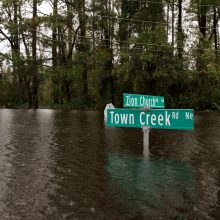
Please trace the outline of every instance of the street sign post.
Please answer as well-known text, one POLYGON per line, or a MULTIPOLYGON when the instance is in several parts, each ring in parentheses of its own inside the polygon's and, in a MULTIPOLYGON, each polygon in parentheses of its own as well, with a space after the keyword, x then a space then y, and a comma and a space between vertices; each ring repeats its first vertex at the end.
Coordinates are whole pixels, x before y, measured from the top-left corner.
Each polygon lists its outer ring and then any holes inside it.
POLYGON ((186 130, 194 130, 194 109, 164 109, 164 96, 153 96, 147 95, 133 94, 123 93, 123 109, 113 109, 106 106, 105 113, 105 120, 107 117, 107 126, 120 127, 125 127, 142 128, 143 133, 143 137, 144 155, 149 155, 149 133, 151 128, 163 129, 186 130), (140 109, 134 109, 138 107, 140 109))
POLYGON ((107 118, 107 110, 110 109, 115 109, 114 105, 112 103, 108 103, 110 104, 107 104, 104 110, 104 119, 106 122, 107 118))
POLYGON ((123 93, 123 107, 141 108, 145 107, 156 108, 164 108, 164 97, 162 96, 155 96, 145 95, 133 94, 123 93))
POLYGON ((153 109, 149 111, 142 110, 138 109, 107 109, 107 125, 117 127, 128 127, 141 128, 146 127, 161 129, 166 129, 187 130, 194 130, 194 113, 193 109, 153 109))

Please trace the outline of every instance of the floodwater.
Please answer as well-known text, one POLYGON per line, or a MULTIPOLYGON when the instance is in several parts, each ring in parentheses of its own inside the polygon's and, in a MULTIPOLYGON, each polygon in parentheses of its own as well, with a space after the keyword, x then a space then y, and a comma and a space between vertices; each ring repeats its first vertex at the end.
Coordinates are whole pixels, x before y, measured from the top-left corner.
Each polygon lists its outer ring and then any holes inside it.
POLYGON ((149 220, 170 219, 220 219, 220 113, 212 112, 197 113, 195 119, 195 131, 152 130, 150 134, 150 153, 149 157, 143 155, 142 138, 142 129, 120 128, 112 128, 106 127, 103 121, 103 112, 93 111, 30 110, 20 110, 0 109, 0 219, 8 219, 13 220, 22 219, 62 219, 145 219, 149 220))

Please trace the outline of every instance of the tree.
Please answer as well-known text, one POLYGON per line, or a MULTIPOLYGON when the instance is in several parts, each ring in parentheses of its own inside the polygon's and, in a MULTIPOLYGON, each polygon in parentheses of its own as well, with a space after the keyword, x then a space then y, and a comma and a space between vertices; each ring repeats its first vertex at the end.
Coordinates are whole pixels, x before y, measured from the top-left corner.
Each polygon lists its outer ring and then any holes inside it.
POLYGON ((36 24, 37 16, 37 0, 33 0, 33 4, 32 19, 32 69, 33 73, 32 78, 32 90, 33 102, 32 107, 35 109, 39 108, 38 107, 38 88, 39 84, 38 79, 38 73, 37 56, 37 22, 36 24))
POLYGON ((85 105, 88 98, 88 70, 87 66, 88 58, 87 60, 88 50, 89 48, 87 43, 86 30, 86 20, 87 22, 86 9, 85 0, 79 0, 78 5, 77 4, 78 11, 79 25, 80 41, 78 45, 78 49, 79 57, 83 59, 81 59, 81 63, 82 69, 81 67, 82 81, 82 96, 84 100, 84 103, 85 105))

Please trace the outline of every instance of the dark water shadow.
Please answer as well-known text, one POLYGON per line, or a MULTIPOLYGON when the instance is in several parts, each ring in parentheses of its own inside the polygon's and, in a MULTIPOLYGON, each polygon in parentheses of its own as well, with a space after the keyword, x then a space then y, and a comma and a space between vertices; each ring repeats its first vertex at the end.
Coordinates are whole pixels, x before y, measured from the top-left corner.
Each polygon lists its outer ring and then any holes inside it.
POLYGON ((133 155, 127 155, 115 153, 108 153, 108 161, 106 165, 106 169, 109 175, 109 186, 112 193, 120 206, 123 206, 124 214, 127 218, 148 219, 184 219, 193 214, 194 203, 197 201, 195 175, 193 167, 188 164, 183 162, 167 160, 154 157, 146 158, 133 155))

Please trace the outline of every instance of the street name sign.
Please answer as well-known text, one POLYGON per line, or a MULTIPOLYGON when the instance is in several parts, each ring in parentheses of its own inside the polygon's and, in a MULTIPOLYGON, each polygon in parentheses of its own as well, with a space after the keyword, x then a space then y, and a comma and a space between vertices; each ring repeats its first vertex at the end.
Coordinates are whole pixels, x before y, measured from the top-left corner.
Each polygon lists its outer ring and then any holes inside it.
POLYGON ((145 95, 133 94, 123 93, 123 107, 144 108, 142 107, 160 108, 164 108, 164 97, 162 96, 157 96, 145 95))
POLYGON ((117 127, 133 127, 140 128, 148 126, 151 128, 167 129, 186 130, 194 130, 194 109, 152 109, 148 111, 144 110, 136 109, 107 109, 107 125, 117 127))

